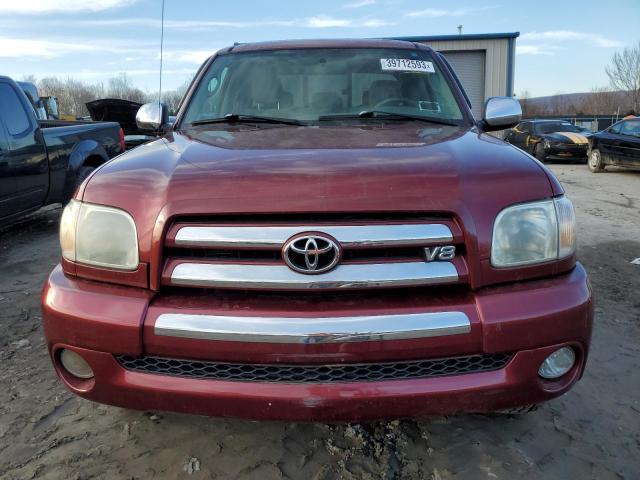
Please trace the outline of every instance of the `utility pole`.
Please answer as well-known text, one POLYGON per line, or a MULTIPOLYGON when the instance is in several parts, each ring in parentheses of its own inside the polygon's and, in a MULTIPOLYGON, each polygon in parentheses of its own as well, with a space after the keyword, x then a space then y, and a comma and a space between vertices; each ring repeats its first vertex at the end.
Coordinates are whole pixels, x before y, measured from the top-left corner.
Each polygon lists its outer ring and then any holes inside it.
POLYGON ((459 25, 457 26, 458 32, 459 33, 457 34, 462 35, 462 33, 463 25, 459 25))

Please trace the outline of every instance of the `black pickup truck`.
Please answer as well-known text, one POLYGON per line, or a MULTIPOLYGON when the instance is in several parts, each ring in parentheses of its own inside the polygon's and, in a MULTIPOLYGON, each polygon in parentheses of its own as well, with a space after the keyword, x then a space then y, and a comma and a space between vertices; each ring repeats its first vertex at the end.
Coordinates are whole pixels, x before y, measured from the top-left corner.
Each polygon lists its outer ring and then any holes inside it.
POLYGON ((65 203, 70 199, 76 188, 94 169, 124 151, 124 135, 118 122, 85 122, 39 121, 36 117, 33 108, 21 88, 8 77, 0 76, 0 221, 5 221, 49 204, 65 203))

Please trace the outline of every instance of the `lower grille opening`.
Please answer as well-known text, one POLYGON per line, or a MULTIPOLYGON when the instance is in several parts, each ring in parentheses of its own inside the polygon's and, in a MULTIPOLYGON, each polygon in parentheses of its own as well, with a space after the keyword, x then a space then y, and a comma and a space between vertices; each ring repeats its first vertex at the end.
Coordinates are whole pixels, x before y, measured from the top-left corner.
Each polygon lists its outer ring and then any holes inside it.
POLYGON ((476 355, 414 361, 382 363, 323 365, 299 365, 227 363, 167 358, 150 356, 138 357, 120 355, 115 358, 126 369, 132 371, 191 378, 233 381, 279 383, 336 383, 370 381, 397 380, 413 378, 425 378, 447 376, 490 371, 501 369, 509 362, 513 355, 502 353, 487 355, 476 355))

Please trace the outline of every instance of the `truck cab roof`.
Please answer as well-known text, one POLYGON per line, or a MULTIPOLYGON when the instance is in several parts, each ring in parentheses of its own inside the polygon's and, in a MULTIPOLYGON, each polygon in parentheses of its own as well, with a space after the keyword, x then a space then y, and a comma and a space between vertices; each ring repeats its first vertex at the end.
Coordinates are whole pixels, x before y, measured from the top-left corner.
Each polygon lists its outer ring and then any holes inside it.
POLYGON ((388 39, 301 39, 299 40, 285 40, 261 42, 243 43, 237 44, 221 49, 218 54, 238 53, 273 50, 304 49, 313 49, 324 48, 328 49, 337 48, 382 48, 405 49, 412 49, 433 50, 424 44, 400 40, 388 39))

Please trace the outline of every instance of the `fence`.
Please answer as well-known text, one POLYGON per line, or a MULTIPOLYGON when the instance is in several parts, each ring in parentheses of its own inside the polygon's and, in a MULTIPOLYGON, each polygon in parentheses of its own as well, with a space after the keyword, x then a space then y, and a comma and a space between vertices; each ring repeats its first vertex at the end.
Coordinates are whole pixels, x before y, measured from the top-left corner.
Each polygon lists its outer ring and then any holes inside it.
POLYGON ((546 115, 541 116, 537 116, 534 118, 527 118, 527 120, 531 120, 535 119, 542 120, 564 120, 568 121, 572 124, 588 128, 592 131, 599 131, 607 128, 622 118, 621 115, 565 115, 566 116, 558 115, 546 115))

